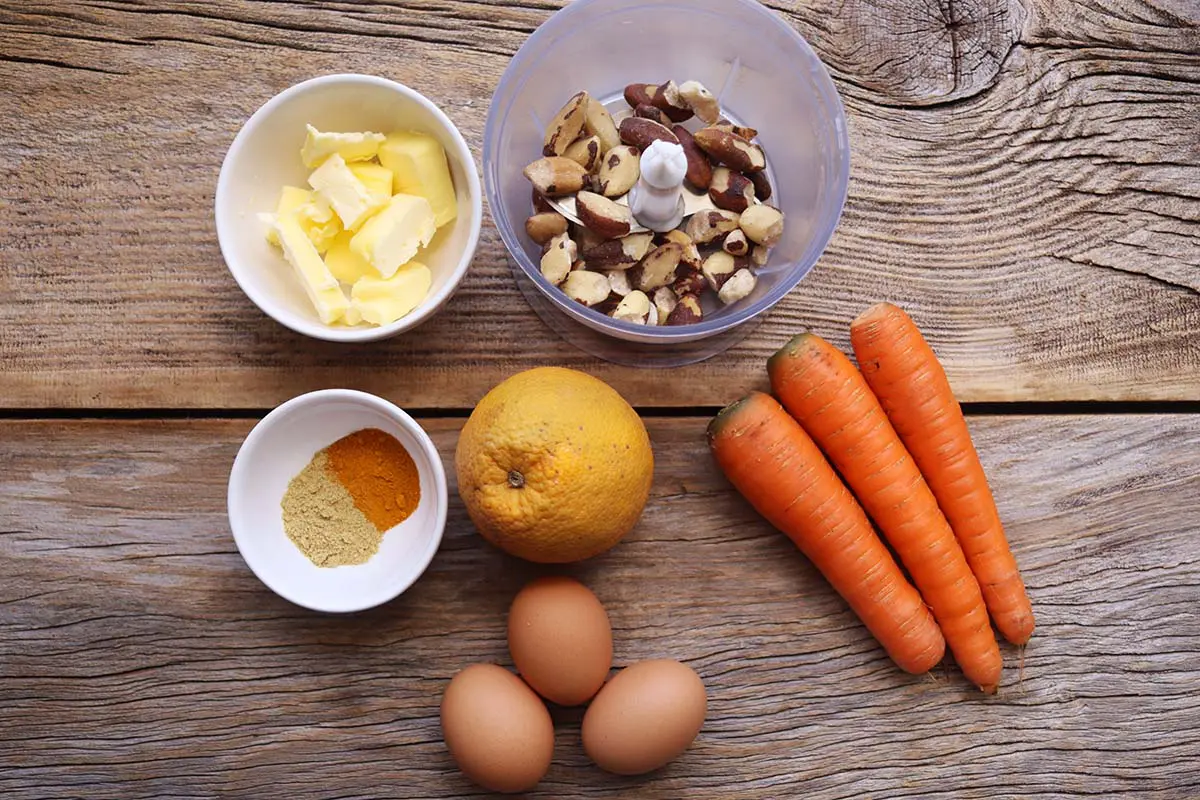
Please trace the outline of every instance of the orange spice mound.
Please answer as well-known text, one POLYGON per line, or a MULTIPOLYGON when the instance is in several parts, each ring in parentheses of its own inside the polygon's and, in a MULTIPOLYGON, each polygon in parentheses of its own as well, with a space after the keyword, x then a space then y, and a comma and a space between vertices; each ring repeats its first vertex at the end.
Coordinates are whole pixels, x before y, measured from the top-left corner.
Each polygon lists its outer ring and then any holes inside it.
POLYGON ((379 531, 384 532, 408 518, 417 507, 420 500, 420 483, 418 470, 411 456, 396 438, 379 429, 369 428, 350 433, 327 448, 328 467, 353 498, 354 504, 379 531))

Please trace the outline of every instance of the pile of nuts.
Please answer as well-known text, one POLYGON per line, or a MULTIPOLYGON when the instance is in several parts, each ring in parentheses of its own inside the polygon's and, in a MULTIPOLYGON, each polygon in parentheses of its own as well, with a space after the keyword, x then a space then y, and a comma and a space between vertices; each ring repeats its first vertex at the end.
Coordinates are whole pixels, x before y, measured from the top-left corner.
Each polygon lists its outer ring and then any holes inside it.
POLYGON ((766 202, 773 192, 764 172, 766 160, 755 129, 736 125, 723 117, 716 99, 700 82, 688 81, 678 86, 670 80, 663 84, 630 84, 623 94, 634 113, 617 124, 604 106, 581 90, 551 120, 544 138, 543 157, 525 167, 524 174, 533 186, 533 214, 525 221, 529 238, 543 246, 540 268, 543 276, 573 300, 620 320, 647 325, 683 325, 701 321, 701 295, 712 290, 724 306, 747 297, 756 286, 756 268, 766 265, 770 250, 782 237, 784 214, 766 202), (658 139, 681 145, 687 160, 686 182, 700 192, 706 191, 715 209, 694 213, 680 228, 666 233, 631 232, 634 222, 629 207, 616 201, 638 184, 641 152, 658 139), (579 224, 572 224, 545 199, 574 195, 579 224), (693 131, 681 124, 694 118, 705 124, 693 131))

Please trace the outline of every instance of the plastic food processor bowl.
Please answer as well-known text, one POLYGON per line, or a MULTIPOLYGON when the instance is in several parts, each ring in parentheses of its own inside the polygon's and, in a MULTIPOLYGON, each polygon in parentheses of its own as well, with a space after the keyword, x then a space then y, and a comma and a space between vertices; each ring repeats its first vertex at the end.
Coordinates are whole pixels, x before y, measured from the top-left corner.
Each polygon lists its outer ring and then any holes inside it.
POLYGON ((493 96, 484 133, 483 166, 486 195, 500 235, 523 276, 564 315, 609 337, 650 345, 690 343, 725 333, 769 310, 809 272, 832 237, 848 191, 849 151, 843 106, 826 69, 805 41, 785 21, 755 0, 701 0, 654 2, 639 0, 575 0, 538 28, 513 57, 493 96), (613 109, 626 84, 661 81, 699 80, 717 96, 727 117, 756 127, 766 155, 774 193, 769 201, 786 213, 785 231, 750 296, 728 307, 716 309, 697 324, 682 326, 645 326, 614 319, 574 302, 539 274, 540 248, 525 235, 524 220, 532 213, 530 185, 521 172, 526 165, 540 157, 545 125, 572 95, 583 89, 613 109))

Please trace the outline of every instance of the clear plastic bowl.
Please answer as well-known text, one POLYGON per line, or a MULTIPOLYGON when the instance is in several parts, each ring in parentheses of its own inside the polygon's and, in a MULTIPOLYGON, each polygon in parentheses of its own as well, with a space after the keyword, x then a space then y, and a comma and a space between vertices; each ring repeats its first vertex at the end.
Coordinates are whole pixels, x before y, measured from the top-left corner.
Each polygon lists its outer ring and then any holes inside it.
POLYGON ((810 47, 784 20, 755 0, 699 0, 655 2, 640 0, 575 0, 540 26, 513 57, 493 96, 484 133, 483 166, 486 196, 501 237, 526 280, 566 316, 606 336, 647 345, 677 345, 718 336, 764 313, 788 293, 812 268, 833 234, 848 191, 849 151, 843 106, 828 73, 810 47), (540 248, 525 235, 524 221, 531 213, 531 188, 521 170, 540 156, 545 125, 571 96, 582 89, 606 104, 620 96, 625 86, 635 82, 660 82, 699 80, 718 96, 725 115, 758 128, 773 187, 771 201, 786 214, 785 233, 760 274, 754 293, 730 307, 717 309, 696 325, 651 327, 615 320, 572 301, 539 274, 540 248))

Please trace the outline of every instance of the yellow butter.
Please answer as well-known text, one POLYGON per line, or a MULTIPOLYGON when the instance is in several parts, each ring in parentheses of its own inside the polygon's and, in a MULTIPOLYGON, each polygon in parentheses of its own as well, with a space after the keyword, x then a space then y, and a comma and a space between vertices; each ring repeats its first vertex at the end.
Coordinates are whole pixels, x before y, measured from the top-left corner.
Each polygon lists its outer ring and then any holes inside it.
POLYGON ((325 159, 334 154, 338 154, 344 161, 366 161, 375 157, 381 144, 385 141, 385 136, 379 133, 369 132, 353 132, 349 133, 321 132, 310 124, 306 126, 307 133, 305 142, 301 150, 301 156, 305 166, 311 168, 319 166, 325 159))
POLYGON ((360 324, 363 320, 361 313, 355 306, 351 305, 345 312, 341 320, 342 323, 349 326, 355 326, 360 324))
POLYGON ((334 238, 325 256, 325 264, 336 279, 344 283, 352 284, 364 276, 381 277, 377 271, 364 259, 350 248, 350 242, 355 234, 344 230, 334 238))
POLYGON ((379 148, 378 155, 381 164, 393 172, 393 192, 422 196, 428 200, 434 212, 436 226, 440 227, 457 218, 457 201, 445 151, 434 137, 418 132, 400 132, 389 134, 379 148))
POLYGON ((293 212, 281 216, 276 223, 278 236, 286 259, 292 266, 322 322, 329 325, 342 317, 350 304, 340 288, 336 279, 328 269, 293 212))
POLYGON ((351 307, 359 312, 363 320, 378 325, 385 325, 400 319, 421 304, 428 295, 431 284, 431 273, 427 266, 415 261, 409 261, 388 278, 363 277, 354 284, 351 293, 351 307))
POLYGON ((332 244, 336 236, 344 231, 340 218, 336 215, 327 201, 314 192, 309 192, 310 198, 308 202, 294 210, 300 223, 319 253, 324 254, 332 244))
POLYGON ((348 168, 363 184, 367 189, 369 193, 381 206, 387 202, 393 194, 393 173, 389 169, 372 162, 357 162, 348 164, 348 168))
POLYGON ((328 158, 309 176, 308 183, 316 192, 318 196, 330 205, 341 221, 345 230, 356 230, 373 213, 382 205, 368 190, 349 168, 341 156, 335 153, 328 158))
POLYGON ((267 225, 266 237, 269 243, 276 246, 280 246, 280 242, 275 225, 278 218, 308 203, 312 193, 307 189, 290 186, 284 186, 281 191, 276 210, 273 214, 265 213, 258 215, 267 225))
POLYGON ((413 259, 420 248, 428 245, 436 232, 435 218, 429 203, 425 198, 413 195, 398 194, 391 198, 387 205, 366 221, 350 241, 350 250, 373 266, 383 278, 391 277, 399 267, 413 259))

